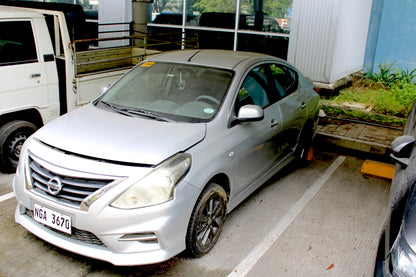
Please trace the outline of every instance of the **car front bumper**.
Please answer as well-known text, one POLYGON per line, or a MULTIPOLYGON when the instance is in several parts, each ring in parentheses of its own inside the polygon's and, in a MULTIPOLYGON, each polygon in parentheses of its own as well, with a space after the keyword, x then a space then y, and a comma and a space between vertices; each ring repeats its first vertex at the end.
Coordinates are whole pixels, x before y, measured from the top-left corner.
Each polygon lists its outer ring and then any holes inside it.
MULTIPOLYGON (((59 247, 78 254, 109 262, 115 265, 139 265, 155 263, 165 261, 185 250, 185 239, 189 218, 187 210, 188 203, 176 204, 177 199, 158 206, 128 211, 124 211, 109 207, 97 216, 82 212, 70 211, 29 195, 29 203, 38 203, 65 214, 70 214, 73 224, 73 234, 69 235, 46 226, 34 220, 32 216, 33 206, 20 201, 15 212, 15 221, 33 234, 50 243, 59 247), (92 242, 95 240, 101 241, 103 244, 92 242)), ((192 199, 195 195, 187 195, 192 199)))
MULTIPOLYGON (((28 185, 30 178, 27 173, 28 167, 27 162, 21 162, 13 182, 13 187, 18 203, 15 213, 15 221, 35 235, 48 242, 59 247, 78 254, 109 262, 115 265, 141 265, 161 262, 169 259, 183 251, 186 247, 185 239, 190 216, 194 205, 199 195, 199 190, 185 181, 180 182, 176 187, 173 200, 160 204, 136 209, 119 209, 109 205, 133 182, 130 177, 124 177, 122 181, 101 196, 87 209, 63 204, 55 199, 41 194, 32 189, 28 185), (67 234, 44 225, 33 219, 33 212, 35 204, 71 217, 71 234, 67 234)), ((105 169, 99 174, 105 172, 114 176, 122 166, 118 165, 111 170, 105 169)), ((67 163, 79 168, 79 163, 71 159, 81 159, 77 157, 64 157, 72 160, 67 163)), ((124 168, 123 176, 128 176, 129 171, 138 172, 137 168, 128 169, 124 168)))

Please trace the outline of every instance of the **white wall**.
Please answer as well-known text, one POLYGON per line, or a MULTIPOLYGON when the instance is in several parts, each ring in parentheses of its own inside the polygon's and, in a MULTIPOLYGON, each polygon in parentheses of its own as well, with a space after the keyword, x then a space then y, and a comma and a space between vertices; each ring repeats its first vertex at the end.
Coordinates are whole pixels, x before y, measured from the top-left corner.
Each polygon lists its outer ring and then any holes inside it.
MULTIPOLYGON (((99 13, 98 11, 99 24, 108 23, 132 22, 132 7, 131 0, 100 0, 99 3, 99 13)), ((99 47, 107 47, 124 45, 128 44, 128 41, 122 41, 118 40, 116 41, 105 41, 99 43, 99 47)), ((128 30, 130 26, 126 25, 117 25, 113 26, 101 26, 98 31, 124 30, 128 30)), ((100 38, 126 36, 130 34, 127 31, 122 33, 116 33, 100 34, 99 36, 100 38)))
POLYGON ((292 63, 303 72, 303 74, 314 81, 325 83, 332 83, 350 74, 358 71, 363 68, 364 57, 370 17, 372 0, 294 0, 293 5, 292 25, 289 43, 288 61, 292 63))

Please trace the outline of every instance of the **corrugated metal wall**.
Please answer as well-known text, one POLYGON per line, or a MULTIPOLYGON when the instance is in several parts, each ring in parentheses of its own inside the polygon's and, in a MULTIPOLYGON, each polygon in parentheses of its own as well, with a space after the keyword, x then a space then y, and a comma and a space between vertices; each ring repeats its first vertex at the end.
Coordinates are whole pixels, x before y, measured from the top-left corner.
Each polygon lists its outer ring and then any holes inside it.
POLYGON ((289 45, 288 61, 292 63, 302 71, 306 76, 314 81, 325 83, 332 83, 350 74, 362 70, 370 16, 372 0, 294 0, 291 30, 289 45))

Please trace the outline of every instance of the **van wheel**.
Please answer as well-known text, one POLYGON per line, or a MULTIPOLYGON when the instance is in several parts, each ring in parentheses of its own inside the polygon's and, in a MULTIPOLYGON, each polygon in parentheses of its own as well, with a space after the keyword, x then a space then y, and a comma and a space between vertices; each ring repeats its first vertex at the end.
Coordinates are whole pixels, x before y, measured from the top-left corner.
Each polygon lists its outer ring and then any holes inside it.
POLYGON ((23 144, 27 138, 37 130, 37 127, 33 124, 26 121, 17 120, 15 121, 9 122, 4 125, 0 128, 0 167, 3 171, 7 173, 11 173, 15 172, 18 164, 21 149, 23 144))
POLYGON ((227 198, 226 193, 222 187, 216 184, 212 183, 202 192, 193 210, 187 232, 186 240, 187 254, 192 257, 199 257, 209 252, 213 247, 217 241, 223 228, 226 216, 226 212, 227 198))

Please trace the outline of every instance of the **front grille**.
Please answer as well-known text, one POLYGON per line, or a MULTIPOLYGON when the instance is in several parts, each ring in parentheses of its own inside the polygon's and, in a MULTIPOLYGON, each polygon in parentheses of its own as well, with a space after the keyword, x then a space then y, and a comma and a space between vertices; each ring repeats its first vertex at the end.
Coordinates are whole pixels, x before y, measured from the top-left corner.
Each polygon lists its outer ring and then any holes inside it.
MULTIPOLYGON (((55 229, 48 227, 50 226, 43 225, 44 227, 61 235, 76 240, 84 242, 88 244, 103 246, 105 247, 104 243, 97 237, 92 233, 87 231, 77 229, 77 228, 72 227, 71 234, 68 234, 55 229)), ((33 211, 31 210, 26 210, 26 214, 33 219, 33 211)))
POLYGON ((31 158, 29 160, 29 167, 32 184, 34 191, 54 200, 79 208, 82 201, 91 194, 115 180, 109 179, 94 179, 82 178, 67 176, 49 170, 31 158))

